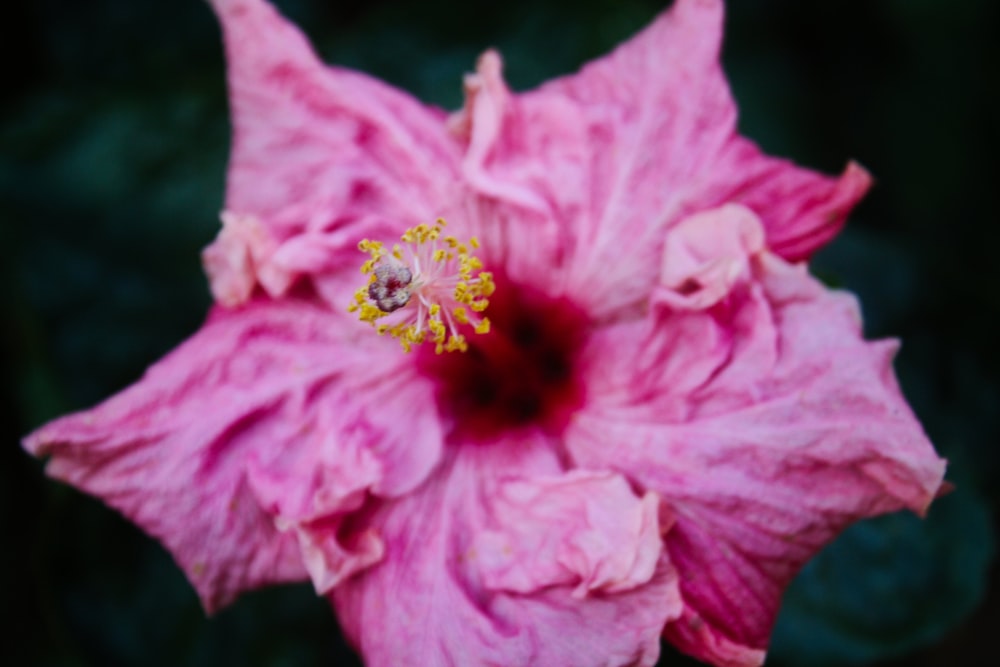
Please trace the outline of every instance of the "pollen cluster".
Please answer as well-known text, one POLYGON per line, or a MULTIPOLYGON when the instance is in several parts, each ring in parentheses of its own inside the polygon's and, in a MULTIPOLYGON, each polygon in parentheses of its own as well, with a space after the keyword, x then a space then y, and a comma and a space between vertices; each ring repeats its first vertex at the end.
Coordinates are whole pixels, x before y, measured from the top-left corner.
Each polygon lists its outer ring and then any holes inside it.
POLYGON ((487 333, 490 328, 489 319, 482 315, 495 288, 492 273, 482 270, 483 262, 469 251, 480 247, 475 236, 463 243, 453 236, 441 236, 446 222, 439 218, 434 225, 420 224, 405 231, 401 237, 402 244, 394 244, 390 251, 382 242, 363 239, 357 247, 370 256, 361 266, 361 272, 368 276, 367 284, 356 292, 348 310, 357 313, 360 320, 371 324, 380 335, 388 334, 399 340, 404 350, 410 352, 416 344, 433 343, 437 353, 468 350, 468 342, 462 331, 468 329, 477 334, 487 333))

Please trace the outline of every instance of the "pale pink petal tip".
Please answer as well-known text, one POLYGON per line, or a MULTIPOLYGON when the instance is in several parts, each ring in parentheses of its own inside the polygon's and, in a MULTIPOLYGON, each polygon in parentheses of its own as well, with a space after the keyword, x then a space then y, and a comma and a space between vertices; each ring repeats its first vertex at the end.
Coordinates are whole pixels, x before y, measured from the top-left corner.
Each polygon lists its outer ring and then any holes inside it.
POLYGON ((269 246, 266 232, 255 217, 236 215, 230 212, 222 212, 221 217, 223 227, 218 236, 202 253, 203 266, 209 280, 211 291, 217 303, 229 307, 234 307, 245 303, 250 297, 257 283, 257 268, 269 246))
POLYGON ((662 549, 657 517, 658 501, 654 493, 637 499, 622 477, 611 473, 597 473, 578 471, 559 478, 512 481, 501 486, 492 501, 493 514, 500 529, 484 530, 473 547, 487 588, 527 594, 544 587, 558 584, 575 586, 574 595, 582 597, 594 592, 617 592, 637 587, 649 581, 653 574, 662 549))
POLYGON ((654 291, 653 300, 678 309, 700 310, 713 306, 726 296, 737 281, 750 279, 750 258, 764 250, 765 239, 763 227, 759 219, 749 208, 736 204, 729 204, 722 207, 695 214, 685 219, 672 229, 665 239, 659 288, 654 291))

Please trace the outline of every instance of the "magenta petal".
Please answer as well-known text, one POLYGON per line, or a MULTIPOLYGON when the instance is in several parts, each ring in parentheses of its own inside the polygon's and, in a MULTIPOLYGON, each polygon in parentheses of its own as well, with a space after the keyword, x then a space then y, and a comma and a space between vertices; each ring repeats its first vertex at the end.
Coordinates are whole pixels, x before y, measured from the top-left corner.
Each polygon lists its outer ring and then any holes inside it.
MULTIPOLYGON (((651 365, 643 362, 654 334, 640 325, 613 327, 600 342, 617 350, 596 371, 588 404, 565 435, 574 461, 587 468, 619 470, 641 488, 656 492, 676 515, 676 522, 664 538, 667 550, 680 575, 685 614, 667 627, 666 636, 690 654, 718 665, 759 665, 785 587, 804 562, 852 521, 905 507, 922 514, 940 488, 946 462, 937 457, 901 395, 892 375, 894 342, 865 343, 860 336, 860 315, 852 297, 827 291, 802 270, 764 252, 751 259, 752 274, 734 284, 723 302, 708 310, 654 310, 651 314, 671 360, 710 355, 707 368, 680 362, 651 365), (619 381, 631 368, 636 384, 624 387, 619 381), (714 331, 700 336, 679 336, 678 331, 714 331)), ((723 258, 734 240, 720 233, 718 248, 723 258)))
POLYGON ((546 446, 522 441, 503 444, 521 451, 515 457, 509 450, 463 449, 424 487, 375 511, 369 521, 385 539, 386 550, 383 562, 342 583, 332 593, 343 627, 364 656, 367 667, 478 665, 581 667, 655 664, 663 623, 681 613, 676 579, 659 543, 654 497, 637 498, 619 476, 603 473, 558 473, 558 465, 546 446))
MULTIPOLYGON (((298 538, 286 531, 291 521, 340 517, 358 505, 362 488, 388 496, 407 492, 422 481, 437 462, 442 438, 436 416, 418 407, 426 389, 419 378, 382 363, 358 341, 350 349, 341 338, 339 318, 306 302, 254 302, 236 310, 217 309, 196 335, 149 370, 140 381, 95 408, 56 420, 27 437, 24 445, 32 454, 49 457, 48 473, 106 501, 164 543, 187 574, 208 610, 218 609, 243 590, 274 582, 299 580, 307 576, 298 538), (365 383, 380 376, 400 379, 401 384, 389 393, 364 390, 365 383), (327 480, 344 479, 343 486, 306 487, 308 469, 327 480)), ((376 545, 355 543, 340 545, 357 558, 337 564, 348 570, 360 568, 357 560, 373 562, 376 545)))
POLYGON ((830 177, 796 166, 789 161, 764 155, 752 142, 740 138, 729 147, 720 170, 732 175, 731 190, 726 197, 744 204, 759 214, 765 226, 769 248, 790 262, 807 259, 841 230, 851 209, 862 199, 872 184, 872 178, 865 169, 855 162, 850 162, 838 178, 830 177))
POLYGON ((236 214, 257 216, 279 241, 306 229, 316 231, 374 219, 390 219, 401 227, 435 219, 453 186, 457 167, 457 151, 443 124, 444 113, 425 107, 411 97, 363 74, 323 65, 300 32, 264 0, 212 0, 223 27, 227 53, 234 134, 225 207, 236 214))

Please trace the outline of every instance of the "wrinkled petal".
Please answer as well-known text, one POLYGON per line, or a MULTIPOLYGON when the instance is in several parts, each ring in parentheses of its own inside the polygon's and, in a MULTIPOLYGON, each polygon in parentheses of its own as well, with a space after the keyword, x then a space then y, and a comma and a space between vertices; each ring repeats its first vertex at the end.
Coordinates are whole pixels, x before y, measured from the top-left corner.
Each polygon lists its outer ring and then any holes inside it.
MULTIPOLYGON (((866 343, 861 339, 859 311, 852 297, 827 291, 803 271, 763 251, 751 260, 754 281, 735 282, 725 300, 706 310, 652 309, 649 322, 608 328, 593 343, 616 351, 594 366, 589 404, 574 420, 565 438, 573 461, 587 468, 619 470, 640 488, 656 492, 676 515, 676 523, 664 537, 671 561, 678 569, 685 611, 666 631, 667 637, 688 653, 717 665, 755 665, 761 663, 783 590, 802 564, 850 522, 904 507, 923 514, 941 484, 944 468, 900 394, 892 373, 893 342, 866 343), (650 345, 666 363, 646 361, 650 345), (630 387, 619 381, 629 372, 636 381, 630 387)), ((732 239, 719 245, 723 258, 732 239)))
POLYGON ((448 125, 452 133, 465 147, 461 173, 475 197, 465 197, 464 209, 456 213, 482 242, 483 258, 487 265, 503 268, 508 275, 524 282, 552 281, 566 246, 566 219, 553 211, 554 202, 563 195, 576 196, 576 190, 554 190, 547 169, 568 165, 566 160, 547 158, 548 146, 568 144, 583 150, 584 143, 574 133, 574 126, 560 123, 561 114, 575 112, 573 108, 561 109, 554 105, 526 107, 526 97, 512 95, 502 77, 502 59, 496 51, 487 51, 478 59, 476 72, 465 77, 465 107, 449 118, 448 125), (559 141, 555 135, 564 128, 575 136, 559 141), (516 144, 510 141, 514 126, 518 135, 516 144), (511 173, 502 171, 509 160, 511 173), (523 159, 530 151, 534 159, 523 159))
MULTIPOLYGON (((270 297, 279 298, 285 295, 300 276, 316 277, 315 286, 328 279, 342 280, 346 271, 358 258, 356 231, 344 229, 302 232, 279 243, 257 217, 224 211, 220 216, 223 226, 217 237, 202 253, 203 264, 213 296, 220 305, 231 307, 241 305, 251 299, 258 284, 270 297)), ((341 310, 347 297, 327 303, 335 310, 341 310)), ((395 234, 398 230, 393 229, 386 234, 395 234)))
MULTIPOLYGON (((840 179, 830 178, 766 156, 736 133, 736 110, 718 60, 723 9, 721 0, 679 0, 643 31, 605 57, 586 65, 578 74, 556 80, 524 95, 512 96, 500 78, 499 59, 487 53, 467 89, 466 107, 451 122, 468 141, 463 173, 476 191, 519 212, 521 234, 510 241, 530 254, 544 247, 550 263, 547 279, 599 318, 630 310, 648 298, 665 231, 687 215, 731 201, 744 203, 761 217, 769 245, 792 258, 806 256, 837 233, 850 207, 862 196, 870 181, 865 171, 852 164, 840 179)), ((493 219, 515 218, 491 211, 493 219)))
POLYGON ((463 174, 483 194, 517 204, 526 209, 547 213, 548 205, 541 195, 532 188, 529 183, 519 183, 511 179, 499 178, 488 170, 488 163, 494 158, 496 153, 508 147, 504 145, 505 116, 517 116, 517 110, 510 107, 520 103, 512 95, 502 77, 502 60, 498 52, 490 50, 483 54, 478 61, 475 73, 466 76, 464 85, 466 98, 465 107, 449 119, 449 126, 454 134, 465 137, 468 143, 463 161, 463 174))
MULTIPOLYGON (((234 130, 227 185, 226 208, 231 214, 258 218, 268 236, 268 247, 274 251, 299 234, 341 235, 348 229, 353 244, 381 225, 391 224, 397 234, 410 225, 435 220, 452 197, 457 171, 458 150, 444 127, 444 113, 424 106, 406 94, 362 74, 326 66, 318 60, 304 36, 264 0, 212 0, 223 27, 227 51, 231 108, 234 130)), ((308 270, 284 261, 284 271, 308 270)), ((278 281, 268 291, 273 295, 285 291, 278 281)), ((329 270, 334 262, 311 260, 329 270)), ((275 279, 291 283, 294 274, 275 279)), ((266 265, 267 256, 257 262, 266 265)))
POLYGON ((848 214, 867 192, 873 182, 870 174, 856 162, 849 162, 840 176, 833 178, 797 166, 787 160, 767 156, 752 142, 743 138, 737 138, 729 144, 719 167, 720 172, 728 175, 728 182, 721 183, 718 201, 732 199, 749 207, 760 216, 765 226, 768 245, 774 253, 791 262, 805 260, 836 236, 844 226, 848 214))
POLYGON ((617 592, 644 584, 652 577, 661 549, 658 521, 658 500, 652 492, 637 500, 623 478, 616 474, 577 471, 555 478, 521 479, 508 481, 499 485, 495 496, 490 499, 491 514, 498 524, 497 528, 483 530, 473 547, 486 588, 528 593, 553 584, 577 584, 573 594, 582 598, 592 591, 617 592))
POLYGON ((451 452, 454 458, 417 492, 383 506, 368 518, 387 543, 384 561, 339 585, 331 594, 346 633, 360 650, 368 667, 479 665, 578 667, 596 666, 651 665, 656 662, 663 623, 680 613, 676 577, 650 532, 657 524, 648 499, 637 498, 615 474, 562 473, 547 443, 505 442, 502 449, 465 447, 451 452), (542 547, 542 553, 527 554, 522 538, 542 547), (565 516, 568 526, 553 525, 542 517, 565 516), (612 508, 620 510, 624 528, 611 521, 612 508), (525 557, 512 564, 505 548, 525 557), (561 568, 548 558, 558 553, 564 557, 561 568), (616 538, 619 554, 609 549, 616 538))
POLYGON ((342 524, 350 515, 363 507, 369 491, 379 485, 383 478, 383 466, 371 449, 371 434, 342 428, 330 410, 320 413, 311 429, 315 430, 314 447, 285 451, 278 457, 270 457, 265 464, 253 456, 249 457, 247 473, 250 487, 264 510, 274 517, 276 527, 283 532, 292 531, 298 540, 304 563, 318 593, 325 593, 343 579, 380 560, 384 551, 381 539, 370 529, 345 538, 341 533, 342 524))
POLYGON ((665 240, 659 288, 654 292, 653 301, 679 309, 703 309, 714 305, 726 296, 737 282, 748 278, 751 270, 750 259, 764 249, 764 231, 758 218, 747 208, 733 203, 690 216, 673 228, 665 240))
MULTIPOLYGON (((855 301, 826 291, 791 261, 807 257, 835 234, 871 179, 853 162, 840 178, 826 177, 766 155, 736 132, 736 110, 719 65, 722 0, 678 0, 647 29, 606 57, 526 95, 513 95, 504 83, 500 55, 487 51, 465 81, 466 104, 450 117, 366 76, 322 65, 302 35, 263 0, 211 0, 223 24, 235 131, 222 230, 202 256, 217 306, 203 329, 134 385, 101 405, 43 427, 24 441, 33 455, 50 456, 49 473, 107 501, 168 546, 211 611, 251 586, 306 578, 338 608, 344 630, 372 667, 478 665, 653 665, 663 633, 684 651, 719 666, 760 665, 783 589, 804 562, 853 520, 904 507, 922 513, 940 488, 944 469, 909 411, 891 373, 894 343, 864 343, 855 301), (358 241, 364 237, 390 242, 405 228, 441 216, 452 220, 459 235, 477 235, 485 264, 505 283, 573 303, 586 334, 572 334, 572 415, 477 439, 447 409, 430 363, 422 367, 344 311, 358 285, 358 241)), ((524 374, 551 395, 568 369, 542 360, 524 374)), ((537 335, 524 302, 526 318, 492 341, 529 349, 537 335)))
POLYGON ((251 297, 258 282, 271 286, 278 295, 287 289, 291 276, 287 276, 278 284, 264 279, 266 257, 273 252, 273 242, 257 218, 225 212, 221 214, 222 228, 214 242, 202 251, 202 263, 209 280, 211 292, 216 302, 227 307, 234 307, 247 302, 251 297))
MULTIPOLYGON (((387 366, 356 340, 349 349, 339 337, 335 318, 312 304, 255 301, 238 310, 216 310, 196 335, 153 367, 137 383, 93 409, 56 420, 27 437, 24 446, 35 456, 49 456, 48 473, 106 501, 165 544, 188 576, 209 611, 222 606, 244 590, 273 582, 298 580, 306 576, 297 537, 276 527, 276 518, 319 518, 324 512, 338 514, 353 506, 356 487, 314 489, 313 497, 297 499, 307 469, 320 458, 342 478, 360 477, 373 493, 390 496, 408 492, 422 481, 437 462, 442 435, 435 416, 418 407, 426 390, 421 379, 404 370, 387 366), (355 388, 387 378, 401 382, 390 390, 359 392, 355 388), (314 503, 312 516, 303 504, 314 503), (268 477, 251 473, 268 469, 268 477), (342 497, 321 499, 323 493, 342 497)), ((357 554, 372 561, 370 551, 357 554)))

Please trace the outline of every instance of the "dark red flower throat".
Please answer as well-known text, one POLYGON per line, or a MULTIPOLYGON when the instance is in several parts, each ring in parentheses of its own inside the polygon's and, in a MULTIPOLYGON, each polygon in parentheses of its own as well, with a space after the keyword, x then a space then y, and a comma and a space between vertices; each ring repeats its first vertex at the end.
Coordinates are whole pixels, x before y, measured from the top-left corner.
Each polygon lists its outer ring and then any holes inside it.
POLYGON ((419 350, 418 367, 435 381, 438 407, 444 416, 452 419, 458 436, 465 441, 490 442, 512 431, 537 427, 552 435, 560 433, 585 397, 579 377, 579 357, 589 329, 587 316, 579 308, 564 298, 555 299, 535 289, 514 283, 502 276, 495 276, 496 288, 486 313, 491 323, 489 334, 469 336, 469 350, 463 353, 436 354, 426 347, 419 350))

